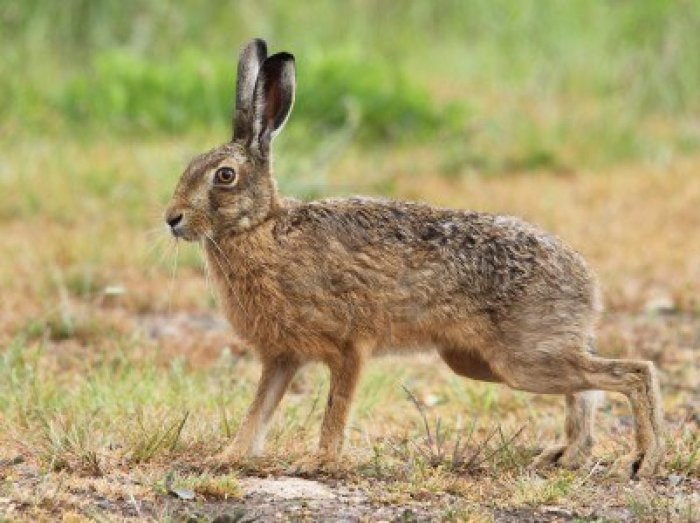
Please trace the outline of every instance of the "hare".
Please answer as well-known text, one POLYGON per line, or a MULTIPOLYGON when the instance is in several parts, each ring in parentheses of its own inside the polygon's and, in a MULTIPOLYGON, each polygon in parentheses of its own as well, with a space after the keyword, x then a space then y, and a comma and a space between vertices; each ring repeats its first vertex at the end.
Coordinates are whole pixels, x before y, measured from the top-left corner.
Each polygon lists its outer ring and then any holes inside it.
POLYGON ((330 369, 330 390, 321 429, 319 459, 334 460, 341 451, 344 430, 360 373, 370 356, 388 352, 405 353, 433 348, 456 374, 473 379, 502 383, 517 390, 566 396, 565 440, 544 450, 535 460, 535 467, 556 464, 572 468, 582 465, 591 452, 596 390, 617 391, 628 396, 636 421, 636 452, 615 465, 623 474, 654 475, 662 458, 662 410, 655 368, 651 362, 607 359, 594 355, 594 330, 600 311, 597 283, 581 256, 556 238, 514 217, 462 210, 441 209, 422 204, 360 197, 305 202, 279 197, 272 173, 271 142, 287 121, 296 94, 294 56, 283 51, 268 57, 266 43, 256 38, 244 47, 239 58, 232 140, 193 159, 180 178, 164 217, 174 237, 201 243, 223 309, 234 330, 255 349, 263 366, 255 398, 233 442, 218 457, 225 461, 261 453, 267 424, 298 369, 307 362, 320 361, 330 369))

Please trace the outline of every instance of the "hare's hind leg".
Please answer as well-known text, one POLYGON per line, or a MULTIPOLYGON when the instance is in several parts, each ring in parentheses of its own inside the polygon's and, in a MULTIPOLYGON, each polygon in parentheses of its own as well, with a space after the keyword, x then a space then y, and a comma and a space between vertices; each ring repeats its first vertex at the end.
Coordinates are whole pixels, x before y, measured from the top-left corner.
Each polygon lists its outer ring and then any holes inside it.
POLYGON ((566 394, 566 401, 565 442, 552 445, 539 454, 533 463, 533 468, 540 468, 555 464, 561 465, 567 468, 574 469, 583 466, 590 455, 594 441, 593 436, 593 427, 597 398, 600 392, 594 391, 585 391, 573 394, 566 394))
MULTIPOLYGON (((566 419, 566 442, 552 445, 544 450, 536 459, 532 466, 539 468, 558 463, 568 468, 577 468, 584 464, 590 454, 593 443, 592 433, 596 399, 598 393, 593 390, 566 395, 567 412, 566 419)), ((495 374, 488 362, 474 351, 451 349, 441 349, 439 353, 443 359, 453 371, 459 375, 480 381, 499 382, 503 381, 499 376, 495 374)))
POLYGON ((569 395, 589 390, 603 390, 623 393, 629 399, 635 419, 637 453, 622 460, 616 467, 619 472, 629 476, 635 473, 642 478, 655 474, 663 456, 662 427, 662 411, 659 388, 654 366, 652 362, 608 359, 591 356, 583 351, 564 352, 543 348, 532 352, 511 354, 497 362, 498 368, 494 370, 504 377, 504 381, 513 388, 538 393, 565 394, 569 395))
POLYGON ((298 363, 287 360, 277 360, 270 362, 263 362, 263 368, 254 399, 232 443, 222 451, 216 459, 221 463, 227 463, 245 456, 258 455, 262 452, 268 422, 282 398, 299 367, 298 363))
POLYGON ((657 470, 663 458, 664 444, 662 437, 663 415, 659 385, 655 367, 652 362, 619 360, 592 357, 587 361, 586 377, 594 387, 626 394, 634 414, 636 434, 636 452, 619 460, 614 467, 619 475, 629 476, 635 474, 640 477, 651 477, 657 470))

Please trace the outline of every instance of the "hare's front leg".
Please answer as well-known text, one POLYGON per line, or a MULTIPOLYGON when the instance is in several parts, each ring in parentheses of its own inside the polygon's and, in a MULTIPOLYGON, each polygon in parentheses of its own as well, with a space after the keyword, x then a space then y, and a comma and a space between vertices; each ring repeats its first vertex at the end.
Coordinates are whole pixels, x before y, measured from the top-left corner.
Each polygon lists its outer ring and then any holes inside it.
POLYGON ((263 363, 262 373, 257 388, 255 397, 232 443, 223 450, 216 459, 221 463, 228 463, 245 456, 258 455, 262 452, 268 422, 287 389, 299 366, 296 362, 282 359, 263 363))
POLYGON ((319 453, 323 459, 331 460, 337 457, 341 451, 344 437, 344 432, 354 394, 365 358, 361 350, 352 350, 344 354, 336 361, 329 364, 331 374, 329 395, 322 424, 319 448, 319 453))

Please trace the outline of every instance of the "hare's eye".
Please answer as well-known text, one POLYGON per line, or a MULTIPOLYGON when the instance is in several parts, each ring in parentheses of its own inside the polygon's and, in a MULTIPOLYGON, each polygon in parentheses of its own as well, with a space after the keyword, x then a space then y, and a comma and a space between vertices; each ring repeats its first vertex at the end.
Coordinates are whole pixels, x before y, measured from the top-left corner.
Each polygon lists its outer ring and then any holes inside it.
POLYGON ((229 167, 221 167, 215 172, 214 183, 221 185, 231 185, 235 181, 236 177, 235 171, 229 167))

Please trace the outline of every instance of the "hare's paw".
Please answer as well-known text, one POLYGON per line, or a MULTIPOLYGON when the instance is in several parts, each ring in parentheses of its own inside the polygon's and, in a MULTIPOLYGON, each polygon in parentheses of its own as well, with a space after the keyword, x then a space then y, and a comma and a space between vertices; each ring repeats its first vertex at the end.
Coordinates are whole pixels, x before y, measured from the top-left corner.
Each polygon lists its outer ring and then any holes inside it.
POLYGON ((324 453, 313 454, 306 456, 293 462, 289 469, 289 473, 301 476, 311 476, 322 472, 324 473, 335 472, 341 468, 341 464, 335 455, 324 453))
POLYGON ((657 472, 663 459, 664 451, 664 446, 661 444, 655 444, 646 450, 644 454, 639 461, 635 476, 639 478, 649 478, 654 476, 657 472))
POLYGON ((588 464, 591 453, 591 444, 574 443, 570 443, 559 458, 558 460, 558 464, 563 467, 570 470, 576 470, 581 468, 588 464))
POLYGON ((660 445, 653 445, 643 453, 633 453, 622 457, 615 461, 612 466, 609 474, 620 479, 641 478, 649 478, 654 476, 657 472, 663 457, 663 447, 660 445))
POLYGON ((311 455, 295 460, 290 466, 287 473, 300 476, 310 476, 315 474, 322 470, 324 464, 322 459, 316 455, 311 455))
POLYGON ((247 459, 247 454, 234 444, 228 446, 223 450, 217 454, 207 459, 206 463, 208 467, 218 470, 234 468, 243 464, 247 459))
POLYGON ((587 463, 590 452, 590 447, 574 443, 569 444, 555 444, 548 447, 537 456, 532 463, 531 468, 535 470, 542 470, 557 465, 572 470, 579 469, 587 463))
POLYGON ((643 457, 636 453, 632 453, 621 457, 614 461, 610 469, 609 474, 611 476, 623 480, 628 480, 634 476, 643 458, 643 457))
POLYGON ((563 455, 567 448, 567 444, 553 444, 543 450, 533 461, 530 466, 530 468, 537 471, 545 469, 557 464, 561 456, 563 455))

